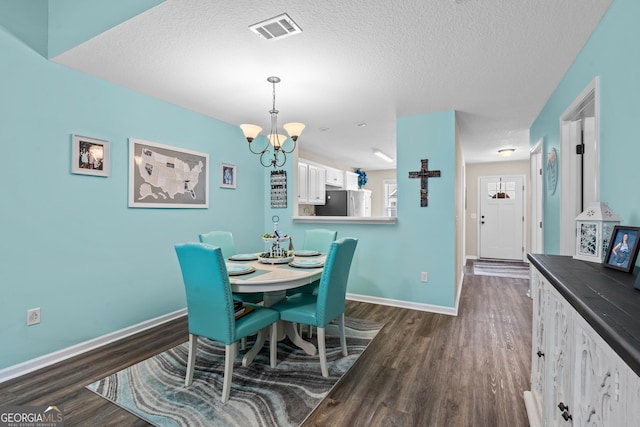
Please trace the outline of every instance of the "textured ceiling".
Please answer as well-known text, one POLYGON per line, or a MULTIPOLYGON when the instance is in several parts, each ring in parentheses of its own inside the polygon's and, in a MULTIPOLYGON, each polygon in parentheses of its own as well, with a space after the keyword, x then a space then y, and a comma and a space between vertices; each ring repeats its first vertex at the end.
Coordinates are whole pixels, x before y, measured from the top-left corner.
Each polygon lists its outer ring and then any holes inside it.
POLYGON ((528 129, 599 21, 612 0, 389 0, 261 1, 169 0, 56 57, 54 61, 232 124, 255 123, 267 130, 272 89, 266 78, 274 74, 283 80, 276 88, 280 124, 297 120, 307 125, 299 141, 303 150, 336 160, 348 166, 381 169, 390 167, 371 154, 375 147, 395 157, 395 117, 456 110, 461 141, 467 162, 498 161, 497 150, 504 147, 517 148, 513 159, 528 159, 528 129), (262 40, 250 31, 248 26, 286 11, 303 30, 302 34, 273 41, 262 40), (365 121, 366 127, 354 126, 365 121))

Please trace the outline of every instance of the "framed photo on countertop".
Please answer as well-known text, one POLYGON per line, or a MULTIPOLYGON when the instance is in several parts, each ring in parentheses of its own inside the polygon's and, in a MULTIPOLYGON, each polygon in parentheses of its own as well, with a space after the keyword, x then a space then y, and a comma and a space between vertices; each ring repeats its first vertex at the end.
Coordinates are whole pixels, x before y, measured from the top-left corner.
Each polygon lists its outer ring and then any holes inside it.
POLYGON ((640 227, 620 226, 615 226, 613 230, 607 254, 604 265, 609 268, 620 270, 628 273, 633 271, 638 254, 640 233, 640 227))

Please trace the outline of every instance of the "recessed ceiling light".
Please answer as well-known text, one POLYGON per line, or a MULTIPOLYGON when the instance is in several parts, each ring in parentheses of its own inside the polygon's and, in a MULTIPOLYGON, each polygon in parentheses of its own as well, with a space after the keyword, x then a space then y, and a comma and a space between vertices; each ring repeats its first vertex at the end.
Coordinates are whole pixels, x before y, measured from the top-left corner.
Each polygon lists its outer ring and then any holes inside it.
POLYGON ((393 159, 382 151, 376 149, 376 150, 373 151, 373 154, 382 159, 390 163, 394 162, 393 161, 393 159))
POLYGON ((357 127, 365 127, 367 124, 364 122, 359 122, 354 125, 357 127))
POLYGON ((511 148, 506 148, 498 150, 499 155, 503 157, 509 157, 514 153, 515 149, 511 148))
POLYGON ((329 130, 331 128, 327 127, 320 127, 319 130, 323 132, 325 132, 329 130))

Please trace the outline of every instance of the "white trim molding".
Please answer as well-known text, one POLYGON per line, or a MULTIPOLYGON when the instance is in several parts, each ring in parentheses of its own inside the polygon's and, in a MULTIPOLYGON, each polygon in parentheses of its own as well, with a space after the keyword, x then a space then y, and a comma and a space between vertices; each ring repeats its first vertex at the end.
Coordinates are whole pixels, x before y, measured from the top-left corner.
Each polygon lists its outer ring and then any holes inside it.
POLYGON ((187 315, 187 309, 183 308, 174 312, 141 322, 137 324, 75 345, 52 353, 47 354, 7 368, 0 370, 0 383, 35 371, 109 344, 119 340, 187 315))
POLYGON ((398 300, 355 294, 347 293, 346 298, 348 300, 383 305, 409 309, 453 316, 457 316, 457 307, 448 307, 435 305, 398 300))
POLYGON ((293 216, 292 219, 294 222, 305 223, 336 223, 359 224, 396 224, 397 220, 397 217, 366 217, 344 216, 293 216))

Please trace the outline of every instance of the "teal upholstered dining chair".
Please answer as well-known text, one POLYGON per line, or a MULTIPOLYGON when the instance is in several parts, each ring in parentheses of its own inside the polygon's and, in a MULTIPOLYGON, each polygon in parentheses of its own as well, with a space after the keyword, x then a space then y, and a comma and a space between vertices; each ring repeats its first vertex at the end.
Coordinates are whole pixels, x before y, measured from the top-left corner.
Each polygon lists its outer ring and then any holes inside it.
MULTIPOLYGON (((220 247, 224 260, 236 254, 235 244, 233 234, 227 231, 212 231, 198 235, 200 242, 215 246, 220 247)), ((234 294, 235 299, 250 303, 260 303, 263 299, 263 293, 244 293, 242 294, 234 294)))
MULTIPOLYGON (((305 232, 302 250, 311 250, 323 253, 327 253, 331 245, 337 238, 337 231, 325 229, 313 229, 305 231, 305 232)), ((304 293, 317 294, 319 285, 319 281, 317 281, 302 287, 291 289, 287 291, 287 295, 293 295, 297 293, 304 293)))
POLYGON ((227 231, 211 231, 199 235, 199 240, 200 242, 219 247, 221 250, 223 258, 226 259, 236 254, 234 239, 232 233, 227 231))
POLYGON ((289 297, 269 307, 279 312, 281 320, 307 325, 316 326, 318 331, 318 347, 321 369, 323 377, 328 377, 328 371, 326 359, 325 334, 325 328, 333 319, 338 319, 342 355, 347 356, 347 351, 344 327, 344 317, 347 282, 353 257, 357 243, 357 239, 346 237, 332 243, 325 261, 325 266, 320 281, 318 295, 300 293, 289 297))
POLYGON ((306 231, 304 236, 303 247, 304 250, 313 250, 325 253, 327 253, 332 243, 336 240, 337 236, 337 231, 325 229, 312 229, 306 231))
MULTIPOLYGON (((313 229, 305 231, 302 250, 308 250, 317 251, 323 253, 328 253, 330 247, 337 237, 337 231, 326 229, 313 229)), ((293 289, 287 290, 287 297, 298 293, 316 294, 317 295, 319 287, 319 281, 315 281, 307 285, 293 289)), ((313 334, 313 328, 310 324, 308 327, 308 337, 311 338, 313 334)), ((300 334, 302 334, 302 325, 300 325, 300 334)))
POLYGON ((226 265, 220 248, 200 243, 186 243, 175 247, 181 270, 186 293, 188 316, 189 339, 185 386, 189 386, 192 383, 196 358, 198 337, 204 337, 225 343, 225 362, 222 395, 223 404, 229 399, 232 377, 234 360, 237 348, 237 341, 250 335, 259 334, 259 340, 266 332, 267 328, 271 328, 270 349, 271 368, 276 366, 277 329, 274 324, 279 318, 279 312, 256 305, 249 305, 254 309, 239 319, 235 319, 234 305, 226 265))

